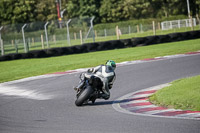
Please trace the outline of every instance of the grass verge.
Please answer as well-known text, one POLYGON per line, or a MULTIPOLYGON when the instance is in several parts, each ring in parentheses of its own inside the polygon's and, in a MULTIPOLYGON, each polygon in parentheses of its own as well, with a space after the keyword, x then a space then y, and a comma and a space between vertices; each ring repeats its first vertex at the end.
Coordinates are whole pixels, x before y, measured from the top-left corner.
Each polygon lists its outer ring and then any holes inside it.
POLYGON ((0 82, 12 81, 13 80, 34 76, 50 73, 76 69, 80 68, 84 68, 91 67, 101 64, 105 62, 109 59, 115 60, 117 62, 136 60, 161 56, 169 55, 178 54, 200 50, 200 39, 195 39, 197 40, 184 41, 171 43, 167 43, 147 46, 141 47, 136 47, 130 48, 120 49, 105 51, 95 52, 80 54, 63 56, 47 58, 34 59, 30 59, 16 60, 10 61, 0 62, 0 82))
POLYGON ((200 111, 200 75, 198 76, 192 77, 174 81, 171 86, 164 88, 160 90, 154 94, 150 97, 150 101, 155 104, 158 105, 170 108, 181 109, 185 110, 200 111))

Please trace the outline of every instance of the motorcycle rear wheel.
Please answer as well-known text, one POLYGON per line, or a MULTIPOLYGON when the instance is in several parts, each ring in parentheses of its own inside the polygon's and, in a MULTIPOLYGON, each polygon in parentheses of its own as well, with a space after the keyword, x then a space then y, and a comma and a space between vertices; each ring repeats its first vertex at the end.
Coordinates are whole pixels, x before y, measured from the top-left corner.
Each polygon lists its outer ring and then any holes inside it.
POLYGON ((76 106, 81 106, 85 101, 89 99, 94 90, 93 90, 91 86, 87 86, 87 88, 85 88, 77 98, 75 102, 76 106))

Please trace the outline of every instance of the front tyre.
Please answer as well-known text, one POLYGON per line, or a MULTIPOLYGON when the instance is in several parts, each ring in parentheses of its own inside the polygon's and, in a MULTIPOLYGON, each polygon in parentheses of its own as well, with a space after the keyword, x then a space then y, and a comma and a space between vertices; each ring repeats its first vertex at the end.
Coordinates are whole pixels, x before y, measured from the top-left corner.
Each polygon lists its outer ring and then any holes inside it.
POLYGON ((90 98, 90 96, 93 92, 94 91, 91 86, 87 86, 87 88, 85 88, 77 98, 75 102, 76 106, 81 106, 84 102, 90 98))

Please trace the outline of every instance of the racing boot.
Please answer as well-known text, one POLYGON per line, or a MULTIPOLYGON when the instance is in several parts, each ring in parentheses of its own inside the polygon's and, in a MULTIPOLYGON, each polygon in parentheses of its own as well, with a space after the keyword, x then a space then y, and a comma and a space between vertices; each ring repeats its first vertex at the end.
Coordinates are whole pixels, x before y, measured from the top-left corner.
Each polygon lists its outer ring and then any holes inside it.
POLYGON ((89 100, 94 104, 96 100, 96 97, 93 97, 89 100))
POLYGON ((106 100, 108 100, 110 97, 111 96, 104 93, 101 93, 98 98, 102 98, 106 100))

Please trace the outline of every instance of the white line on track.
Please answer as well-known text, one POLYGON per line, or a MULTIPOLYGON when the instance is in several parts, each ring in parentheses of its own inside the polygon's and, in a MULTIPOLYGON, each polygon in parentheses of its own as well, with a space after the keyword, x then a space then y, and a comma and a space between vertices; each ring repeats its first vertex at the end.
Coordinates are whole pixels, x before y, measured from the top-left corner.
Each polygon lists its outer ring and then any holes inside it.
POLYGON ((151 105, 147 105, 143 106, 139 106, 129 107, 128 110, 135 110, 147 108, 152 108, 157 107, 159 106, 151 105))
POLYGON ((145 94, 135 95, 130 98, 138 98, 147 97, 153 94, 151 93, 149 94, 145 94))
POLYGON ((130 104, 136 103, 140 103, 147 102, 147 100, 132 100, 130 101, 125 103, 121 103, 121 105, 130 104))
POLYGON ((7 96, 12 96, 22 98, 37 100, 48 100, 53 98, 54 97, 50 95, 46 95, 42 94, 39 92, 33 90, 29 90, 11 86, 7 86, 3 85, 0 84, 0 95, 7 96))
POLYGON ((175 115, 178 117, 190 117, 195 118, 196 117, 200 117, 200 113, 196 114, 198 113, 189 113, 185 114, 175 115))
POLYGON ((157 110, 151 111, 143 112, 143 114, 147 114, 152 115, 154 114, 167 112, 174 111, 179 111, 176 109, 167 109, 163 110, 157 110))

